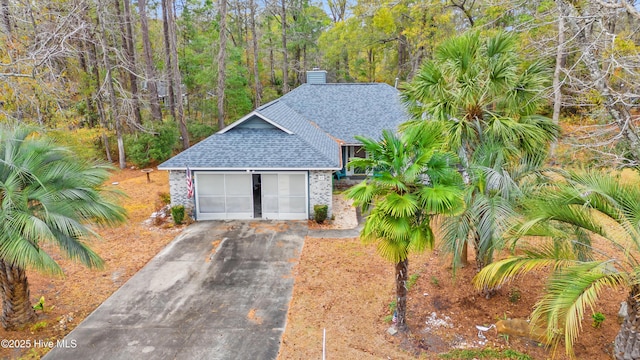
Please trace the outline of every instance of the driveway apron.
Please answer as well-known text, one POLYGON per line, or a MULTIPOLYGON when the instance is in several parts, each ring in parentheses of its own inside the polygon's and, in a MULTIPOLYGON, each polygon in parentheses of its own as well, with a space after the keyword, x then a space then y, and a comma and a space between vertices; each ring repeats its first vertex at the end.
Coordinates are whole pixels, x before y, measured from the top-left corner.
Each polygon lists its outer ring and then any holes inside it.
POLYGON ((265 222, 264 221, 197 222, 189 227, 91 314, 65 338, 64 346, 56 347, 43 358, 48 360, 59 359, 275 359, 278 353, 294 282, 292 271, 299 258, 307 231, 306 222, 265 222))

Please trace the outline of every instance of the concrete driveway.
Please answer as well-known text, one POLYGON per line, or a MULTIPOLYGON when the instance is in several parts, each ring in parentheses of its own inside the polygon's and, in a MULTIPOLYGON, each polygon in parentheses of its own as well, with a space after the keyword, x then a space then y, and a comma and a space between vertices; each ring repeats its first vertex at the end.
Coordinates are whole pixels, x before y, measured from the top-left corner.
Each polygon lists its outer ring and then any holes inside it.
POLYGON ((67 346, 55 348, 44 357, 48 360, 57 359, 275 359, 278 353, 294 282, 292 268, 299 259, 307 229, 305 222, 234 222, 202 222, 191 225, 179 236, 99 307, 65 338, 67 346))

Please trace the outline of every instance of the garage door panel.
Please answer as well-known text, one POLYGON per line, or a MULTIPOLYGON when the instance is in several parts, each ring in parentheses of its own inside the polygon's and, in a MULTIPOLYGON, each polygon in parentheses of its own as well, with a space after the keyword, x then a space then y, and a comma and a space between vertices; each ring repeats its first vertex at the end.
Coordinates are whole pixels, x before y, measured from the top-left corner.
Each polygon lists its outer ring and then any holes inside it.
POLYGON ((198 218, 206 220, 209 219, 248 219, 253 218, 253 208, 252 179, 250 174, 197 174, 196 184, 197 188, 198 218))
POLYGON ((271 213, 277 213, 278 211, 278 197, 276 196, 264 196, 262 200, 262 208, 264 214, 264 212, 271 213))
POLYGON ((306 193, 306 185, 304 179, 304 175, 300 174, 278 174, 278 192, 279 196, 304 196, 306 193))
POLYGON ((227 202, 226 204, 227 212, 233 213, 248 212, 253 213, 253 203, 251 197, 227 197, 227 202))
POLYGON ((198 195, 217 195, 224 196, 225 192, 225 188, 224 184, 225 176, 221 174, 202 174, 198 176, 198 195))
POLYGON ((268 196, 277 196, 278 192, 278 175, 274 174, 261 174, 262 191, 263 195, 268 196))
POLYGON ((306 213, 306 199, 299 197, 281 197, 279 203, 279 209, 281 213, 306 213))
POLYGON ((252 193, 252 180, 251 175, 239 174, 227 174, 225 180, 226 192, 227 196, 236 196, 241 195, 250 196, 252 193))
POLYGON ((225 213, 225 199, 223 196, 221 197, 205 196, 201 196, 199 199, 200 208, 200 212, 207 213, 225 213))

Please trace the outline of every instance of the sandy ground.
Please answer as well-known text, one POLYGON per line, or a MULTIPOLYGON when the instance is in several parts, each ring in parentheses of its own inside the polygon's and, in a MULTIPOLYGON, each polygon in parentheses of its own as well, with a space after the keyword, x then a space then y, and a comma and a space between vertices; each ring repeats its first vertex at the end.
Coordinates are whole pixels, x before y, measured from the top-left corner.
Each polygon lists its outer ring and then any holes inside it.
MULTIPOLYGON (((436 359, 439 354, 455 348, 468 349, 494 348, 498 350, 513 349, 528 355, 533 359, 551 359, 554 353, 532 340, 516 336, 504 336, 489 330, 480 338, 476 325, 489 326, 503 319, 527 319, 534 305, 544 288, 545 270, 518 279, 499 290, 496 296, 486 300, 470 284, 476 272, 472 257, 470 266, 460 269, 453 277, 449 259, 436 250, 410 255, 408 273, 416 279, 409 291, 407 318, 411 330, 406 336, 390 335, 386 332, 392 324, 390 306, 394 298, 394 267, 377 254, 374 246, 364 246, 358 238, 342 239, 320 239, 307 237, 297 270, 293 298, 279 356, 279 360, 322 358, 324 333, 327 358, 352 359, 436 359)), ((591 311, 587 311, 583 324, 583 331, 575 347, 576 357, 580 359, 611 359, 612 343, 619 328, 617 313, 620 303, 625 297, 625 290, 606 290, 593 312, 601 312, 607 317, 600 328, 592 328, 591 311)), ((355 219, 355 209, 337 194, 335 219, 355 219)), ((556 359, 566 359, 562 343, 556 353, 556 359)))
MULTIPOLYGON (((394 300, 393 265, 381 259, 373 246, 365 246, 356 238, 341 239, 307 238, 295 273, 296 281, 279 359, 317 359, 322 357, 323 330, 326 332, 326 351, 328 359, 435 359, 438 353, 454 348, 470 348, 491 347, 497 349, 512 348, 528 354, 534 359, 551 359, 551 353, 532 341, 523 338, 498 336, 492 332, 486 332, 487 341, 480 339, 475 325, 489 325, 503 318, 527 318, 544 285, 545 271, 523 278, 501 289, 498 295, 488 300, 478 295, 469 283, 475 272, 473 265, 466 267, 452 277, 448 259, 437 251, 428 251, 410 256, 409 272, 416 280, 410 289, 408 303, 408 321, 411 331, 407 336, 391 336, 386 332, 391 325, 390 303, 394 300)), ((110 181, 129 196, 122 202, 129 212, 129 223, 117 228, 100 230, 103 239, 92 244, 93 249, 106 260, 106 269, 90 270, 67 260, 53 249, 47 248, 64 268, 65 278, 53 278, 28 270, 32 302, 45 296, 45 311, 39 311, 37 322, 21 331, 9 332, 0 329, 0 339, 45 341, 61 339, 179 233, 183 229, 167 223, 154 227, 147 219, 158 206, 158 193, 168 191, 168 177, 166 172, 152 172, 150 184, 139 170, 125 170, 116 172, 110 181)), ((624 291, 607 291, 594 310, 604 313, 606 319, 600 328, 592 328, 589 312, 583 323, 583 332, 576 347, 577 359, 608 359, 611 345, 619 327, 616 317, 619 305, 625 295, 624 291)), ((356 226, 355 209, 337 193, 335 197, 334 220, 322 225, 309 222, 311 228, 348 229, 356 226)), ((38 358, 49 349, 32 346, 0 349, 0 358, 38 358)), ((560 349, 558 359, 564 358, 560 349)))

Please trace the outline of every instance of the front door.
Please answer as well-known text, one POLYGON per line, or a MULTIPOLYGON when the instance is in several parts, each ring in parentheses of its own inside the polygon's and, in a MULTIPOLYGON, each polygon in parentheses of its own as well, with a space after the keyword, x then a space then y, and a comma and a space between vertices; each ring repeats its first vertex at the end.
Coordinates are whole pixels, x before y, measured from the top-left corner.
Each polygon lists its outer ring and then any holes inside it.
MULTIPOLYGON (((354 158, 367 158, 366 151, 360 146, 346 146, 347 156, 347 162, 354 158)), ((347 166, 347 176, 360 175, 365 175, 366 173, 365 169, 359 169, 347 166)))

